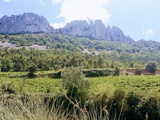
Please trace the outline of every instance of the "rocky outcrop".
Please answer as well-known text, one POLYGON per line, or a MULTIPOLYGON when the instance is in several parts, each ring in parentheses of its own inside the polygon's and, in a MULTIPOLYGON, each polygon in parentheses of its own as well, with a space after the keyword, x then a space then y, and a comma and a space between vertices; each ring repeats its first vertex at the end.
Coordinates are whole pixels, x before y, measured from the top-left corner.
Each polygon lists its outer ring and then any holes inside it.
MULTIPOLYGON (((94 24, 93 22, 88 23, 88 22, 84 20, 79 20, 81 21, 76 20, 69 23, 64 27, 56 30, 56 32, 60 32, 59 33, 73 36, 82 37, 87 37, 91 39, 104 40, 119 41, 129 43, 133 43, 134 41, 133 39, 128 36, 125 35, 121 29, 115 26, 111 27, 110 26, 106 27, 102 22, 101 20, 95 20, 94 24)), ((25 13, 21 15, 13 15, 9 17, 7 16, 3 16, 0 20, 0 34, 9 34, 28 33, 35 33, 50 32, 54 32, 54 28, 50 26, 50 25, 44 17, 33 13, 25 13)))
POLYGON ((0 33, 3 34, 9 34, 26 33, 35 33, 48 32, 52 32, 54 30, 43 16, 40 16, 36 14, 32 13, 25 13, 21 15, 13 15, 9 17, 7 16, 3 16, 0 20, 0 33))
POLYGON ((74 36, 83 37, 87 37, 91 39, 106 40, 116 41, 120 41, 129 43, 133 43, 134 41, 133 39, 128 36, 125 35, 121 29, 115 26, 114 26, 111 28, 110 26, 106 27, 102 22, 101 20, 96 20, 95 23, 91 22, 89 23, 86 21, 85 20, 79 21, 75 20, 77 21, 73 21, 67 24, 66 25, 66 26, 58 30, 60 33, 69 35, 74 36))

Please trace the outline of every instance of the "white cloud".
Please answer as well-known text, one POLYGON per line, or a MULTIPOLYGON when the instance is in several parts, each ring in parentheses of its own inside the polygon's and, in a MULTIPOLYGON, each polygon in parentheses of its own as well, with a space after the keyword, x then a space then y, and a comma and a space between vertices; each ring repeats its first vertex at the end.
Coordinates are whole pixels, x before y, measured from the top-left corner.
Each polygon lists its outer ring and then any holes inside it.
POLYGON ((150 28, 148 29, 143 29, 142 31, 146 38, 148 38, 153 35, 154 35, 154 31, 150 28))
POLYGON ((12 0, 2 0, 5 2, 10 2, 12 0))
POLYGON ((65 20, 62 22, 66 23, 70 22, 74 20, 87 20, 87 21, 99 19, 103 21, 104 23, 109 22, 110 14, 107 9, 107 5, 109 4, 110 0, 52 0, 52 3, 55 4, 60 4, 61 6, 60 13, 57 17, 57 19, 62 18, 65 20))
POLYGON ((60 28, 65 26, 65 23, 63 22, 59 23, 50 23, 51 26, 55 28, 60 28))
POLYGON ((53 5, 58 4, 64 1, 65 0, 52 0, 52 3, 53 5))

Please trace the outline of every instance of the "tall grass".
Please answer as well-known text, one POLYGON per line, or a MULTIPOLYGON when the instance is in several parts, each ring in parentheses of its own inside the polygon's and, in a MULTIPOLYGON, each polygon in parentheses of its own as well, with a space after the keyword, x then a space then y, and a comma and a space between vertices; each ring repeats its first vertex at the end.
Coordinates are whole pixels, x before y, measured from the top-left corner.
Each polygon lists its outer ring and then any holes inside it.
POLYGON ((63 96, 63 97, 67 98, 62 101, 61 98, 55 97, 42 97, 40 96, 36 97, 31 95, 25 94, 24 94, 20 96, 8 94, 3 94, 0 98, 0 119, 3 120, 108 120, 108 113, 106 114, 105 108, 101 106, 100 109, 95 107, 96 106, 90 106, 88 109, 88 110, 85 108, 81 108, 79 104, 77 103, 71 103, 74 101, 72 101, 67 97, 63 96), (64 107, 67 100, 68 102, 68 108, 64 107), (72 109, 71 107, 72 105, 72 109))
POLYGON ((54 102, 53 104, 54 108, 53 106, 52 109, 48 109, 48 106, 47 101, 44 105, 43 99, 39 98, 35 98, 27 95, 24 95, 20 97, 16 96, 6 95, 2 97, 1 96, 0 115, 0 119, 3 120, 66 120, 68 115, 66 113, 64 116, 64 111, 62 111, 56 106, 54 106, 54 102))

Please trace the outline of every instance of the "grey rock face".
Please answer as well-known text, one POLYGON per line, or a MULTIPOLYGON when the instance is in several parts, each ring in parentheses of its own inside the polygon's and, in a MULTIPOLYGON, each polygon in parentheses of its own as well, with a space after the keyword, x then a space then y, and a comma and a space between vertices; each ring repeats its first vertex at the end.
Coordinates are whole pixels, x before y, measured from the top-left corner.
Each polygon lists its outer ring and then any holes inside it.
POLYGON ((105 40, 118 41, 130 43, 133 43, 134 41, 133 39, 128 36, 125 35, 121 29, 115 26, 114 26, 111 28, 110 26, 106 27, 102 22, 101 20, 96 20, 95 23, 91 22, 90 23, 90 24, 86 22, 88 21, 82 20, 84 21, 79 21, 75 20, 77 21, 73 21, 69 23, 64 27, 58 30, 60 33, 69 35, 74 36, 83 37, 81 36, 86 37, 87 37, 91 39, 105 40))
POLYGON ((104 24, 103 24, 101 20, 96 20, 95 23, 94 27, 94 31, 93 38, 100 39, 106 39, 105 32, 106 32, 106 28, 104 24))
POLYGON ((9 17, 5 16, 3 16, 0 20, 0 33, 4 34, 8 33, 7 34, 26 33, 33 33, 48 32, 52 32, 54 30, 43 16, 40 16, 36 14, 30 13, 25 13, 22 15, 13 15, 9 17))
POLYGON ((88 21, 82 20, 84 21, 79 21, 75 20, 77 21, 73 21, 67 24, 66 25, 64 28, 60 29, 60 33, 69 35, 73 36, 77 36, 82 37, 80 36, 88 37, 88 35, 90 35, 91 30, 89 29, 91 29, 88 23, 86 22, 88 21))

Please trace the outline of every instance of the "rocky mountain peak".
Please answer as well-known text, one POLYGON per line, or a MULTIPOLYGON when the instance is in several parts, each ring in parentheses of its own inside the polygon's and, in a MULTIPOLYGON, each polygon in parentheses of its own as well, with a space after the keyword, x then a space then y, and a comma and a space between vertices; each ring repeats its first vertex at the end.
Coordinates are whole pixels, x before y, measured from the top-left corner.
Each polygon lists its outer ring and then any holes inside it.
POLYGON ((133 43, 134 41, 133 39, 128 36, 125 35, 121 29, 115 26, 114 26, 111 28, 110 26, 106 27, 101 20, 95 20, 94 24, 91 20, 90 25, 87 21, 83 20, 75 20, 77 21, 73 21, 69 23, 64 27, 60 29, 59 30, 60 33, 69 35, 74 36, 83 37, 81 36, 86 37, 87 37, 91 39, 103 40, 120 41, 129 43, 133 43))
POLYGON ((42 16, 36 15, 38 14, 30 13, 25 13, 21 15, 13 15, 9 17, 7 16, 3 16, 0 20, 0 33, 3 34, 9 34, 26 33, 35 33, 48 32, 52 32, 54 30, 50 25, 46 19, 42 16))
POLYGON ((103 20, 98 19, 96 20, 95 21, 95 25, 104 25, 102 21, 103 20))
MULTIPOLYGON (((134 41, 133 39, 128 36, 125 35, 121 29, 115 26, 112 27, 108 26, 106 27, 101 20, 95 20, 95 22, 92 22, 92 20, 89 24, 86 20, 76 20, 66 24, 66 26, 65 27, 58 29, 56 29, 57 32, 63 34, 80 37, 87 37, 91 39, 102 40, 118 41, 122 42, 133 43, 134 41)), ((25 13, 20 15, 4 16, 1 18, 0 19, 0 34, 8 34, 27 33, 36 33, 49 32, 53 32, 54 30, 54 28, 50 26, 50 25, 46 19, 42 16, 32 13, 25 13)))
POLYGON ((88 26, 88 25, 87 21, 83 20, 80 21, 76 20, 75 21, 71 21, 71 22, 66 24, 66 28, 74 27, 78 26, 83 27, 88 26))

